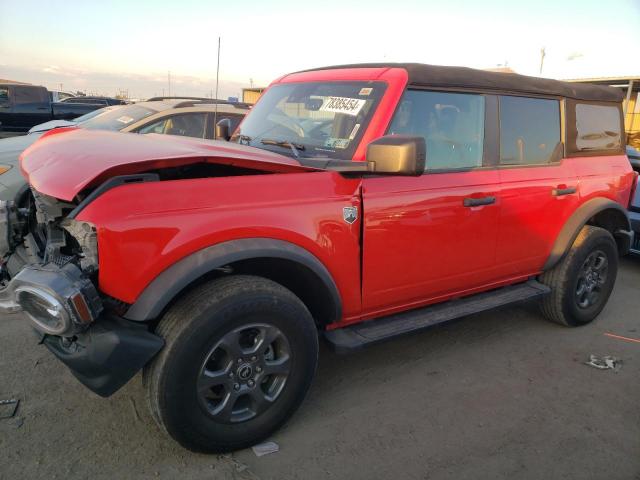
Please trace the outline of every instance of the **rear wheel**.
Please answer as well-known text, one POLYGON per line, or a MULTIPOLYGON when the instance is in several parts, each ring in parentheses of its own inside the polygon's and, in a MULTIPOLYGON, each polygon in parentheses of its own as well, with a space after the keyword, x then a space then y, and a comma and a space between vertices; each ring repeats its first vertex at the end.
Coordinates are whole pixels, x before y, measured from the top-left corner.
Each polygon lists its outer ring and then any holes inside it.
POLYGON ((171 308, 158 325, 157 333, 165 338, 166 346, 143 374, 153 417, 182 446, 194 451, 221 452, 248 447, 266 438, 284 423, 301 403, 311 383, 317 364, 318 342, 315 324, 305 305, 290 291, 278 284, 263 278, 247 276, 236 276, 220 279, 200 286, 171 308))
POLYGON ((594 320, 604 307, 613 289, 617 275, 618 255, 616 244, 611 234, 605 229, 587 225, 582 229, 571 248, 562 261, 553 268, 540 276, 540 281, 551 288, 551 293, 542 300, 541 306, 543 314, 552 321, 568 326, 578 326, 587 324, 594 320))

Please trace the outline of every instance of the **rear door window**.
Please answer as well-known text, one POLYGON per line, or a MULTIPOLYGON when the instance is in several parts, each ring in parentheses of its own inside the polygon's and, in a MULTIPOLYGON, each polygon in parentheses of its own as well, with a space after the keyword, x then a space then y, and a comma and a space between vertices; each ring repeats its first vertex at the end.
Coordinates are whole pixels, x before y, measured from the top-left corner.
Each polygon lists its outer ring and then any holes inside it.
POLYGON ((597 150, 619 150, 622 146, 622 129, 620 111, 617 106, 609 105, 597 105, 593 104, 577 103, 575 107, 576 123, 576 149, 581 152, 597 150))
POLYGON ((483 158, 485 99, 483 95, 473 94, 410 90, 405 93, 395 114, 388 132, 390 134, 418 135, 425 138, 427 155, 427 171, 474 168, 482 166, 483 158))
POLYGON ((9 88, 5 86, 0 86, 0 104, 5 104, 9 102, 9 88))
POLYGON ((500 165, 527 165, 546 164, 562 158, 562 146, 560 132, 560 106, 558 100, 507 96, 499 96, 500 133, 500 165))

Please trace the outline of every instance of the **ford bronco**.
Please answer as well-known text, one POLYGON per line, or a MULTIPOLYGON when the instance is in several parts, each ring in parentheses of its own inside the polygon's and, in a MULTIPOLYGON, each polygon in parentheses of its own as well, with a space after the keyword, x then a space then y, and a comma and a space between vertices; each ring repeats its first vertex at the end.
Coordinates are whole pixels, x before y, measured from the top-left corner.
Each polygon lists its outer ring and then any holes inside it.
POLYGON ((615 284, 619 255, 626 254, 634 237, 626 212, 637 178, 625 156, 620 92, 616 89, 462 68, 407 64, 369 64, 325 68, 286 75, 274 82, 234 133, 222 122, 218 132, 230 142, 70 129, 51 131, 24 152, 20 166, 33 192, 26 205, 0 204, 1 312, 21 312, 39 335, 40 340, 86 386, 101 396, 110 396, 141 370, 151 411, 158 424, 185 448, 209 452, 239 449, 263 440, 284 423, 301 403, 315 374, 319 335, 342 353, 477 312, 533 298, 549 320, 572 327, 588 324, 602 311, 615 284))

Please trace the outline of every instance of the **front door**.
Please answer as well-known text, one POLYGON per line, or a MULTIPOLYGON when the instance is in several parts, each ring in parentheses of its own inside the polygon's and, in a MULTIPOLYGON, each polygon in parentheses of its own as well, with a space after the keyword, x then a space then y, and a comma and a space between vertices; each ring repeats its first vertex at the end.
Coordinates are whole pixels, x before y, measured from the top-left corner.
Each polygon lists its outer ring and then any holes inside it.
POLYGON ((390 308, 415 305, 453 293, 483 286, 494 279, 498 217, 500 207, 498 173, 494 170, 453 173, 425 174, 420 177, 404 177, 400 178, 382 177, 364 179, 363 186, 364 222, 363 241, 363 306, 366 313, 381 312, 390 308))
POLYGON ((485 149, 485 118, 487 110, 487 97, 477 94, 407 90, 389 129, 390 134, 424 135, 427 149, 427 166, 424 174, 418 177, 370 177, 363 180, 363 306, 365 315, 376 315, 396 309, 409 308, 443 297, 485 286, 496 279, 495 264, 498 220, 501 206, 499 195, 499 175, 496 169, 487 167, 489 149, 485 149))

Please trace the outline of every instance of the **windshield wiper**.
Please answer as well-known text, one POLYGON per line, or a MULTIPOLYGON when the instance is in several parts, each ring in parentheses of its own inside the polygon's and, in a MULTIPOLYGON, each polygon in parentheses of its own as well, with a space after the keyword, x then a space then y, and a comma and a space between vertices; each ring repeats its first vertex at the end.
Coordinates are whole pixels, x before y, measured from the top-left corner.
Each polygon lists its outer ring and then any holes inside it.
POLYGON ((296 144, 292 142, 284 140, 262 139, 261 143, 265 145, 273 145, 291 149, 296 159, 299 159, 299 150, 305 150, 305 146, 301 144, 296 144))

